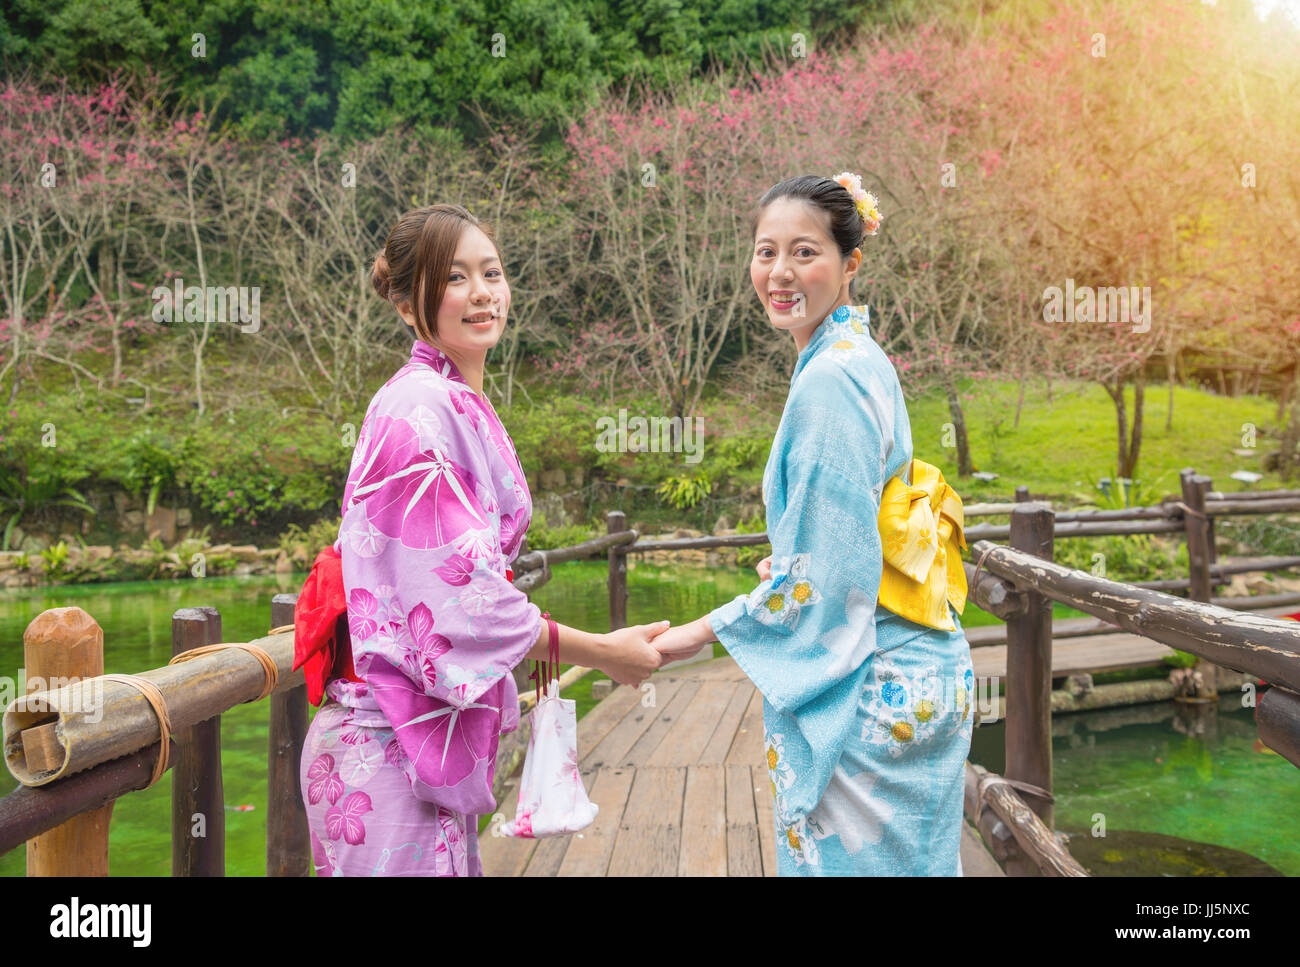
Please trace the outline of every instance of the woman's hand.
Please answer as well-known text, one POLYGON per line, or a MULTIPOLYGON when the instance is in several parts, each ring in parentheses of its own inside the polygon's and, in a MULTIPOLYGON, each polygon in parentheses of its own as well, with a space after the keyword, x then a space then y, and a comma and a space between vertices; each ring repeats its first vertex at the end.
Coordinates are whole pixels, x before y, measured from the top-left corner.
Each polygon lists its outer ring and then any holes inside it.
POLYGON ((636 686, 647 679, 661 664, 660 653, 652 642, 662 635, 671 623, 665 620, 657 623, 627 627, 601 636, 605 645, 602 661, 597 667, 619 684, 636 686))
POLYGON ((756 565, 756 571, 761 581, 765 581, 771 579, 771 571, 772 555, 767 556, 756 565))
POLYGON ((689 624, 670 629, 655 639, 654 645, 661 657, 661 665, 671 662, 692 657, 700 651, 706 644, 689 624))

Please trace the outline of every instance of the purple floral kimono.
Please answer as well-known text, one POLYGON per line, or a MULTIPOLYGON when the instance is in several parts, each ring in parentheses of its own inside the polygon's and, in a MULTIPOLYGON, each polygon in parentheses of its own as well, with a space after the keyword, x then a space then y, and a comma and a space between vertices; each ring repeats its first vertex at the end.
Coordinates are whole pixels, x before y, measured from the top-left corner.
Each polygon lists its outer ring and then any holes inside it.
POLYGON ((309 729, 300 772, 318 875, 480 875, 476 816, 496 810, 492 789, 499 736, 518 727, 518 694, 511 672, 538 639, 542 621, 539 609, 506 579, 506 565, 517 553, 531 517, 531 497, 513 445, 492 405, 470 389, 448 356, 423 341, 414 342, 411 358, 373 397, 361 428, 345 489, 338 538, 355 670, 363 684, 337 677, 326 686, 326 700, 309 729))

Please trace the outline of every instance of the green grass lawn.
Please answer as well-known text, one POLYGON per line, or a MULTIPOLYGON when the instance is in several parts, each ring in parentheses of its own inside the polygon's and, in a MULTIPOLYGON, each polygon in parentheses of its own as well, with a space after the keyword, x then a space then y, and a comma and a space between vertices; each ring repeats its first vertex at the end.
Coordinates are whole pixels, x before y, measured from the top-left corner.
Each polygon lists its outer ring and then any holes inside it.
MULTIPOLYGON (((1097 480, 1115 474, 1117 427, 1114 404, 1101 386, 1093 383, 1054 384, 1054 401, 1048 402, 1043 382, 1028 387, 1019 426, 1013 427, 1018 391, 1015 381, 989 380, 969 388, 963 401, 974 467, 1001 475, 991 482, 956 478, 956 450, 943 447, 944 424, 951 420, 945 398, 935 393, 908 404, 915 457, 938 466, 967 501, 1013 494, 1016 486, 1027 485, 1032 494, 1095 501, 1097 480)), ((1165 430, 1169 399, 1166 385, 1147 386, 1137 479, 1143 494, 1153 498, 1179 490, 1179 470, 1189 466, 1211 477, 1214 489, 1226 491, 1246 489, 1228 474, 1241 469, 1262 473, 1262 455, 1278 445, 1258 431, 1275 426, 1276 402, 1261 396, 1223 397, 1188 387, 1175 387, 1172 430, 1165 430), (1258 456, 1238 457, 1232 449, 1243 448, 1244 423, 1256 426, 1258 456)), ((1274 472, 1253 486, 1256 490, 1288 486, 1274 472)), ((1131 421, 1133 392, 1131 386, 1125 396, 1131 421)))

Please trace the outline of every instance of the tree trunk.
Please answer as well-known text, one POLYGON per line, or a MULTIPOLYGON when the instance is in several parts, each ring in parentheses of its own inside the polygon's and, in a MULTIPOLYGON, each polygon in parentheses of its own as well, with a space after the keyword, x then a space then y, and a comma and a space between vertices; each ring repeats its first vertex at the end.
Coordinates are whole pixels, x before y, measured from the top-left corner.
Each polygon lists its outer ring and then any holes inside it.
POLYGON ((1124 476, 1132 479, 1136 479, 1137 470, 1143 433, 1144 403, 1144 395, 1146 375, 1144 370, 1140 369, 1136 375, 1133 419, 1128 448, 1128 462, 1124 476))
POLYGON ((955 426, 958 462, 958 477, 970 476, 972 469, 967 431, 964 413, 959 397, 954 388, 950 386, 946 390, 949 409, 955 426))
MULTIPOLYGON (((1117 477, 1127 476, 1126 469, 1128 464, 1127 441, 1128 432, 1126 406, 1124 398, 1124 389, 1122 377, 1116 377, 1114 387, 1108 382, 1103 384, 1111 397, 1116 410, 1117 432, 1117 452, 1116 473, 1117 477)), ((1115 480, 1115 486, 1120 487, 1119 483, 1115 480)))
POLYGON ((1176 352, 1173 339, 1173 326, 1169 330, 1170 335, 1166 353, 1166 361, 1168 392, 1167 414, 1165 428, 1166 432, 1172 432, 1172 425, 1174 406, 1176 375, 1176 352))
POLYGON ((1281 451, 1279 456, 1278 471, 1283 481, 1290 481, 1294 473, 1297 447, 1300 443, 1300 365, 1294 365, 1293 370, 1295 381, 1292 387, 1289 419, 1281 434, 1281 451))

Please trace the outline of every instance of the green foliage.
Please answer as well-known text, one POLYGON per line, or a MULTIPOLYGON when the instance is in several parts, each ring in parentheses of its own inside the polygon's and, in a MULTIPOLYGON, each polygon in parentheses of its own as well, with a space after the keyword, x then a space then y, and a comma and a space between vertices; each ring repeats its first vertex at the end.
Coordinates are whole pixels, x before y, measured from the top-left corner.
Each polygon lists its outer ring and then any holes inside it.
POLYGON ((322 549, 332 546, 337 539, 341 521, 338 517, 321 519, 311 524, 305 530, 295 523, 290 523, 278 540, 278 547, 291 556, 299 547, 306 552, 309 558, 309 564, 322 549))
POLYGON ((888 6, 875 0, 785 0, 716 4, 698 0, 592 3, 587 0, 493 0, 471 5, 394 0, 379 4, 340 0, 317 4, 243 0, 214 4, 200 0, 167 0, 145 4, 131 0, 16 0, 0 14, 0 51, 13 67, 28 65, 92 83, 118 68, 134 75, 153 68, 175 85, 187 106, 206 105, 250 137, 273 138, 329 130, 350 138, 408 125, 425 134, 449 127, 476 133, 472 104, 558 135, 564 119, 625 78, 642 77, 657 85, 672 77, 759 57, 765 48, 784 50, 796 30, 806 34, 811 49, 842 35, 874 8, 888 6), (192 55, 194 33, 203 33, 207 47, 202 59, 192 55))
POLYGON ((160 493, 165 489, 174 486, 178 465, 176 450, 170 439, 151 428, 147 428, 132 436, 121 450, 124 464, 119 478, 127 490, 138 494, 147 488, 148 496, 145 514, 153 514, 160 493))
MULTIPOLYGON (((1117 510, 1132 507, 1144 506, 1150 503, 1154 503, 1156 499, 1147 488, 1143 488, 1140 481, 1131 481, 1126 483, 1120 479, 1117 472, 1112 471, 1109 480, 1109 492, 1099 490, 1094 502, 1101 508, 1117 510)), ((1101 480, 1098 475, 1094 480, 1101 480)))
POLYGON ((249 411, 233 424, 216 421, 196 424, 182 446, 176 478, 178 487, 189 492, 203 509, 224 525, 245 521, 256 526, 259 519, 281 512, 316 513, 337 502, 345 480, 349 454, 340 444, 334 428, 324 423, 288 425, 274 413, 249 411))
POLYGON ((40 552, 43 562, 43 571, 47 578, 54 578, 66 572, 69 552, 66 542, 60 540, 58 543, 40 552))
POLYGON ((8 467, 0 468, 0 506, 9 516, 5 524, 0 550, 8 551, 13 529, 24 515, 34 511, 44 511, 57 506, 71 507, 89 514, 94 514, 95 510, 86 500, 82 493, 69 485, 67 479, 56 469, 43 468, 27 476, 20 475, 18 471, 8 467))
POLYGON ((656 489, 656 493, 670 505, 679 510, 689 509, 697 504, 712 492, 713 484, 707 470, 701 469, 690 476, 674 476, 662 481, 656 489))
MULTIPOLYGON (((737 549, 737 566, 749 568, 753 567, 772 552, 770 543, 761 544, 741 547, 737 549)), ((760 533, 766 530, 766 522, 761 516, 755 515, 738 523, 736 530, 740 533, 760 533)))
POLYGON ((771 444, 771 434, 729 436, 711 441, 706 450, 706 462, 714 479, 721 479, 729 477, 741 471, 753 469, 762 461, 766 460, 771 444))
POLYGON ((536 486, 542 470, 562 469, 568 472, 581 468, 588 473, 603 464, 601 458, 607 456, 596 449, 597 432, 596 421, 602 414, 591 402, 567 395, 560 395, 538 402, 535 406, 517 405, 500 414, 520 458, 521 465, 532 486, 536 486))
POLYGON ((1242 545, 1247 554, 1263 556, 1289 556, 1295 554, 1297 545, 1296 525, 1285 518, 1278 519, 1259 516, 1235 519, 1221 518, 1215 521, 1215 540, 1229 539, 1242 545))
POLYGON ((1099 537, 1075 537, 1056 539, 1054 546, 1054 560, 1061 565, 1104 577, 1109 580, 1128 583, 1132 582, 1183 578, 1187 576, 1189 565, 1185 541, 1174 546, 1156 539, 1155 535, 1110 535, 1099 537))
POLYGON ((537 514, 532 520, 527 532, 528 550, 545 550, 576 545, 597 536, 597 530, 589 525, 575 524, 552 528, 548 525, 544 514, 537 514))

